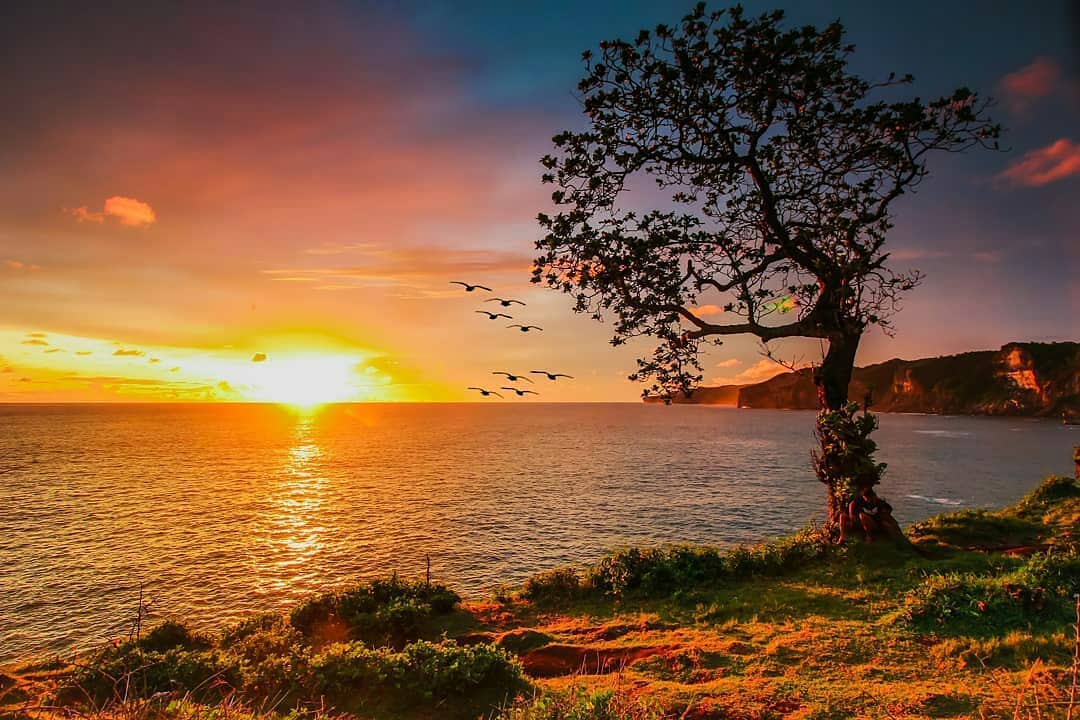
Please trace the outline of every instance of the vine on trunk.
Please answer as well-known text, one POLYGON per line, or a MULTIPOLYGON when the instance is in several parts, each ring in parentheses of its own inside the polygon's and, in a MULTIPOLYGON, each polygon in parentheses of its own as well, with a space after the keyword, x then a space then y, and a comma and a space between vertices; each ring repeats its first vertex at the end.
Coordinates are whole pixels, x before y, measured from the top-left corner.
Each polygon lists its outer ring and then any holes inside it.
POLYGON ((830 524, 838 522, 838 513, 844 512, 848 505, 866 489, 878 484, 887 467, 886 463, 875 462, 874 455, 877 449, 877 443, 869 437, 878 427, 878 418, 869 412, 858 413, 859 407, 857 403, 851 402, 836 410, 822 410, 817 417, 815 433, 819 441, 820 449, 811 452, 813 465, 817 477, 828 488, 828 508, 830 524))

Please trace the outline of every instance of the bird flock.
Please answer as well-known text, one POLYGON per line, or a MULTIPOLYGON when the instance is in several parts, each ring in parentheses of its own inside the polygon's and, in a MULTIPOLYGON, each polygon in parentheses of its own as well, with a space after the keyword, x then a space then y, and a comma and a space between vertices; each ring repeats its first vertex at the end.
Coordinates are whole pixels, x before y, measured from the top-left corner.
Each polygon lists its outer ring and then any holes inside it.
MULTIPOLYGON (((499 386, 498 389, 512 392, 518 397, 541 394, 534 390, 512 386, 524 381, 534 385, 534 381, 526 373, 518 374, 505 371, 492 371, 492 375, 501 376, 512 385, 499 386)), ((509 298, 493 297, 483 301, 486 303, 497 302, 499 308, 511 308, 515 305, 526 306, 525 302, 509 298)), ((569 374, 540 370, 529 370, 528 374, 540 375, 551 381, 556 381, 560 378, 574 379, 569 374)), ((475 313, 484 315, 488 321, 495 321, 501 318, 513 320, 513 316, 504 312, 494 312, 484 309, 475 309, 475 313)), ((542 332, 543 328, 538 325, 515 323, 506 326, 507 329, 516 329, 523 333, 542 332)), ((471 293, 477 291, 494 292, 491 288, 477 284, 471 284, 460 281, 451 281, 451 284, 463 286, 465 292, 471 293)), ((505 397, 496 390, 478 386, 470 386, 466 389, 479 392, 482 397, 497 397, 501 399, 505 397)))

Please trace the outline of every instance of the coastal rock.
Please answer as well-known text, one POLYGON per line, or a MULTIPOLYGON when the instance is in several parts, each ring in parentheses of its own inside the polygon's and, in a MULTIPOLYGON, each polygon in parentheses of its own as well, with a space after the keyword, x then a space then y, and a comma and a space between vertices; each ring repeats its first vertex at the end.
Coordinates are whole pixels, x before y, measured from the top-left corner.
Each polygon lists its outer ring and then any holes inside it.
MULTIPOLYGON (((979 351, 950 356, 912 360, 894 359, 854 370, 848 396, 854 401, 861 402, 869 391, 872 396, 872 409, 881 412, 1038 416, 1080 416, 1080 342, 1010 343, 995 351, 979 351)), ((810 368, 784 373, 766 381, 750 385, 699 388, 689 397, 671 398, 674 403, 733 405, 750 408, 795 409, 818 409, 817 395, 810 368)), ((664 400, 649 398, 650 403, 664 400)))

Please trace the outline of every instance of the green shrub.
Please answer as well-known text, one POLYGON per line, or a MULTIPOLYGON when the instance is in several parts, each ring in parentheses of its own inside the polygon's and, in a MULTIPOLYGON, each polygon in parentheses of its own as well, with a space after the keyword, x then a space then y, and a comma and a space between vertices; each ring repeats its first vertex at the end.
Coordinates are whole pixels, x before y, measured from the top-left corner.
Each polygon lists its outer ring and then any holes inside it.
POLYGON ((1018 514, 1025 516, 1040 516, 1044 514, 1056 503, 1064 499, 1080 497, 1080 488, 1074 479, 1064 476, 1049 476, 1038 486, 1015 505, 1018 514))
POLYGON ((641 698, 637 698, 611 689, 590 690, 580 687, 572 687, 565 690, 548 692, 530 699, 519 701, 501 714, 497 720, 659 720, 665 716, 661 708, 641 698))
MULTIPOLYGON (((661 597, 706 584, 761 575, 777 575, 793 571, 825 556, 832 547, 820 529, 810 527, 789 537, 757 546, 737 546, 723 553, 714 548, 680 545, 641 549, 633 548, 617 551, 604 556, 588 574, 584 587, 595 589, 610 595, 621 596, 633 593, 647 597, 661 597)), ((551 583, 541 576, 535 581, 542 587, 551 583)))
POLYGON ((221 698, 241 685, 241 663, 237 657, 217 649, 203 650, 189 650, 175 648, 164 651, 143 651, 136 643, 124 643, 101 650, 74 674, 71 682, 97 702, 149 696, 159 692, 180 691, 199 699, 221 698))
POLYGON ((372 648, 357 642, 333 645, 312 659, 311 669, 315 690, 336 704, 348 707, 359 707, 388 700, 397 705, 434 704, 453 697, 468 698, 484 690, 508 693, 519 689, 525 684, 520 662, 505 650, 493 644, 462 646, 452 643, 437 644, 420 641, 407 645, 399 651, 384 647, 372 648))
POLYGON ((646 549, 633 548, 614 552, 602 558, 593 569, 589 579, 592 586, 608 594, 621 596, 635 591, 644 596, 655 597, 670 594, 677 590, 699 585, 705 582, 724 578, 724 559, 715 548, 686 546, 666 546, 646 549))
POLYGON ((573 567, 563 567, 554 569, 531 576, 523 584, 522 592, 524 597, 533 601, 554 601, 571 600, 581 596, 588 586, 583 583, 580 571, 573 567))
POLYGON ((307 650, 302 634, 288 623, 282 615, 264 614, 248 618, 225 630, 221 636, 221 646, 238 658, 241 664, 242 687, 246 694, 261 698, 275 697, 300 691, 307 682, 308 657, 307 650))
POLYGON ((290 613, 290 624, 306 637, 312 637, 319 625, 330 621, 336 617, 339 599, 337 593, 328 593, 308 598, 300 602, 290 613))
POLYGON ((172 649, 205 649, 211 645, 209 639, 193 632, 179 622, 172 620, 167 620, 154 627, 137 641, 141 650, 162 652, 172 649))
POLYGON ((928 575, 918 586, 907 593, 901 617, 915 626, 926 628, 946 626, 953 632, 1002 633, 1043 621, 1067 623, 1070 617, 1073 596, 1080 590, 1080 555, 1074 550, 1035 555, 1019 567, 996 574, 954 573, 928 575))
POLYGON ((420 636, 426 623, 431 617, 450 613, 460 601, 460 597, 444 585, 402 580, 394 576, 388 579, 375 580, 346 590, 329 593, 306 600, 297 606, 290 615, 290 624, 308 638, 314 635, 320 625, 341 622, 347 627, 352 638, 373 643, 388 643, 399 646, 420 636))

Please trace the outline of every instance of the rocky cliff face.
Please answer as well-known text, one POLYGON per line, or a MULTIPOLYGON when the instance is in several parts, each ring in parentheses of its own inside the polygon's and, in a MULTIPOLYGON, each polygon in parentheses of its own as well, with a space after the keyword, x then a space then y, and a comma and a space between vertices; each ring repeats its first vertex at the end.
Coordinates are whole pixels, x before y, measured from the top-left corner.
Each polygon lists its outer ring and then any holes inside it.
MULTIPOLYGON (((948 414, 1030 415, 1059 415, 1063 412, 1080 417, 1080 343, 1058 343, 1010 343, 995 351, 979 351, 950 356, 909 361, 896 359, 855 370, 849 392, 851 400, 862 402, 867 393, 871 393, 873 410, 887 412, 922 412, 948 414)), ((735 402, 717 402, 717 394, 709 392, 712 388, 701 388, 688 399, 679 399, 674 402, 729 404, 758 408, 817 409, 817 395, 809 369, 793 373, 785 373, 762 383, 739 387, 735 402)))

